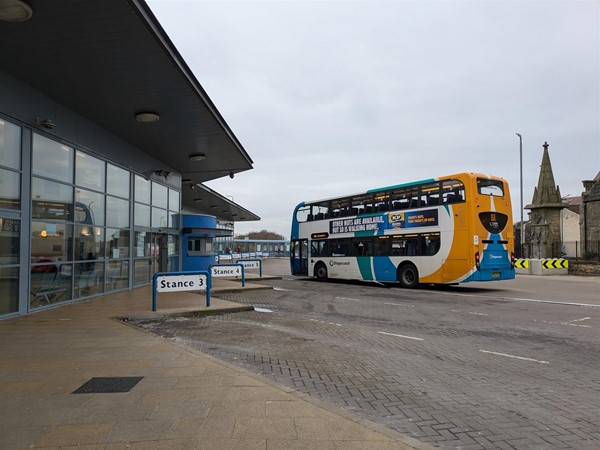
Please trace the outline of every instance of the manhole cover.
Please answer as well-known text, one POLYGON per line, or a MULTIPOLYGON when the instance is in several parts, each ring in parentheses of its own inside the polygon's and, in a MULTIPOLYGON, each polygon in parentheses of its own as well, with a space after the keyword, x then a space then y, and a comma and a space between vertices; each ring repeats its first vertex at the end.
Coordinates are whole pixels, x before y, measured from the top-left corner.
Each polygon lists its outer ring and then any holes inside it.
POLYGON ((74 394, 89 393, 120 393, 129 392, 137 383, 143 379, 143 377, 94 377, 85 383, 72 393, 74 394))

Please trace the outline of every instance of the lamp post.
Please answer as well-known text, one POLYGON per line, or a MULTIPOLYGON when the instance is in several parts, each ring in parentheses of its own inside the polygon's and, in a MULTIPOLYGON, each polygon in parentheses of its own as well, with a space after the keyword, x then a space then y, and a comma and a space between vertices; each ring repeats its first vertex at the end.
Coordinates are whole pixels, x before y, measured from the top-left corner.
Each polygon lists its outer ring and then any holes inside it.
POLYGON ((524 258, 523 251, 523 236, 524 232, 523 223, 523 172, 522 149, 522 138, 521 134, 517 133, 516 134, 519 138, 519 144, 520 166, 520 235, 519 240, 520 258, 524 258))

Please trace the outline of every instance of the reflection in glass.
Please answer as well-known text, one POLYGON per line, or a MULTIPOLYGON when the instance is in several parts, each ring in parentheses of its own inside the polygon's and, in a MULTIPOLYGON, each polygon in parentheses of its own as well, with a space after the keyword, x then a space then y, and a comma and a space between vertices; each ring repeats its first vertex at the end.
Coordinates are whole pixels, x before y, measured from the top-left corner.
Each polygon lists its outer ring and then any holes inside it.
POLYGON ((172 235, 168 235, 168 244, 167 248, 169 257, 178 255, 179 253, 179 241, 178 236, 172 235))
POLYGON ((35 133, 33 134, 32 157, 32 166, 34 174, 39 175, 69 183, 73 183, 73 156, 74 152, 73 148, 67 146, 51 140, 35 133))
POLYGON ((108 226, 119 227, 129 227, 129 201, 109 196, 106 196, 106 223, 108 226))
POLYGON ((72 281, 72 265, 69 264, 53 265, 37 266, 32 267, 31 278, 30 306, 35 309, 46 305, 58 302, 63 302, 71 299, 72 281))
POLYGON ((150 184, 149 180, 147 180, 137 175, 135 177, 135 200, 138 202, 142 202, 150 205, 150 184))
POLYGON ((76 188, 75 193, 76 204, 75 211, 75 222, 104 226, 104 196, 105 195, 82 189, 76 188))
POLYGON ((128 229, 106 228, 106 257, 116 259, 129 257, 129 239, 130 233, 128 229))
POLYGON ((129 261, 116 261, 112 260, 108 261, 106 271, 106 285, 105 289, 107 292, 122 289, 129 287, 129 261))
POLYGON ((75 298, 88 296, 101 293, 103 292, 104 276, 104 264, 102 261, 96 262, 92 261, 88 261, 84 263, 74 265, 74 269, 75 273, 73 286, 75 298))
POLYGON ((0 169, 0 208, 11 209, 20 209, 20 175, 19 173, 3 169, 0 169))
POLYGON ((134 256, 139 257, 150 256, 154 254, 154 250, 158 250, 151 247, 151 233, 147 232, 142 232, 136 231, 134 235, 134 256))
POLYGON ((70 225, 36 221, 32 221, 31 228, 31 263, 46 263, 58 261, 70 261, 72 252, 72 226, 70 225))
POLYGON ((107 183, 106 192, 117 196, 129 199, 130 197, 130 181, 129 177, 130 175, 128 171, 116 166, 107 163, 107 183))
POLYGON ((0 267, 0 315, 17 312, 18 310, 18 298, 19 276, 19 267, 0 267))
POLYGON ((73 187, 62 184, 33 177, 32 182, 32 218, 60 220, 71 220, 72 215, 73 187))
POLYGON ((150 206, 145 205, 137 203, 135 203, 134 214, 134 224, 137 226, 150 227, 150 206))
POLYGON ((134 286, 138 286, 148 284, 151 278, 151 271, 152 267, 151 260, 145 259, 139 259, 135 260, 134 271, 134 286))
POLYGON ((169 189, 169 207, 168 205, 169 210, 173 211, 174 212, 179 212, 180 208, 179 201, 180 197, 180 193, 179 192, 172 189, 169 189))
POLYGON ((83 186, 102 191, 105 189, 105 169, 104 171, 105 164, 104 162, 94 157, 81 152, 77 150, 76 155, 75 176, 77 185, 83 186))
POLYGON ((168 189, 167 187, 154 182, 152 185, 152 205, 162 208, 167 208, 168 196, 168 189))
POLYGON ((20 220, 16 219, 0 218, 0 265, 19 264, 20 244, 20 220))
POLYGON ((167 228, 168 222, 167 211, 163 209, 155 208, 157 207, 152 207, 152 227, 157 228, 167 228))
POLYGON ((85 225, 83 226, 75 226, 74 242, 75 246, 75 253, 74 258, 76 261, 87 260, 94 260, 104 258, 104 228, 85 225))
POLYGON ((1 165, 15 169, 20 169, 21 165, 21 128, 2 119, 0 119, 0 165, 1 165))

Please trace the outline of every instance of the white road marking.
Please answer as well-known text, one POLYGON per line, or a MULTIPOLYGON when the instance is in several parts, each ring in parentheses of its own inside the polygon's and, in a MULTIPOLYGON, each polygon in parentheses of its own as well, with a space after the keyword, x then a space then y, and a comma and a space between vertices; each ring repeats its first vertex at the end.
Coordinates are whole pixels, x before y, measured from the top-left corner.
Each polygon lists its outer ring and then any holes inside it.
POLYGON ((265 308, 258 307, 254 307, 254 311, 258 312, 262 312, 269 313, 273 312, 272 310, 265 308))
POLYGON ((589 320, 592 318, 590 317, 583 317, 585 318, 578 319, 574 319, 570 321, 566 322, 568 323, 575 322, 579 322, 587 320, 589 320))
POLYGON ((600 304, 577 303, 573 302, 555 301, 534 299, 505 297, 493 296, 477 295, 473 294, 465 294, 449 292, 440 292, 440 293, 448 295, 465 297, 469 297, 482 299, 496 299, 512 301, 534 302, 541 303, 557 304, 573 306, 594 307, 600 307, 600 304))
POLYGON ((468 314, 475 315, 483 316, 487 316, 489 315, 485 313, 469 312, 468 313, 468 314))
POLYGON ((414 305, 406 304, 394 303, 390 302, 386 302, 383 304, 387 305, 402 306, 409 307, 413 307, 414 309, 414 305))
POLYGON ((539 322, 551 324, 557 324, 570 326, 586 328, 592 328, 592 326, 572 323, 570 323, 574 321, 564 322, 549 321, 543 320, 539 320, 539 321, 534 319, 534 322, 539 322))
POLYGON ((330 325, 334 325, 340 327, 342 327, 342 325, 338 323, 329 322, 321 321, 323 320, 312 319, 308 319, 311 321, 321 323, 326 323, 330 325))
POLYGON ((390 333, 379 331, 378 334, 380 334, 397 337, 408 339, 423 341, 424 339, 416 337, 402 335, 390 333))
POLYGON ((346 300, 353 301, 360 301, 360 299, 349 298, 343 297, 334 297, 334 299, 346 300))
POLYGON ((490 351, 484 350, 478 350, 481 352, 491 354, 522 360, 536 362, 542 364, 549 364, 549 362, 547 361, 538 360, 530 358, 522 357, 514 355, 507 354, 490 351))

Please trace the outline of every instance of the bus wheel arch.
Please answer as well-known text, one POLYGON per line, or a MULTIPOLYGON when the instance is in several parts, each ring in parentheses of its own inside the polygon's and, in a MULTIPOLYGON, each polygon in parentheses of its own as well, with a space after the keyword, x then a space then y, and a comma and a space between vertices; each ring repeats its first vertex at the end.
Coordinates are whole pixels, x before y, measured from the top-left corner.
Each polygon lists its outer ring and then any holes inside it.
POLYGON ((415 288, 419 285, 419 276, 417 267, 412 263, 407 261, 399 265, 397 269, 397 280, 400 284, 402 288, 406 288, 410 289, 415 288))
POLYGON ((320 281, 326 281, 328 278, 328 273, 326 265, 321 261, 320 261, 315 264, 314 271, 315 277, 320 281))

